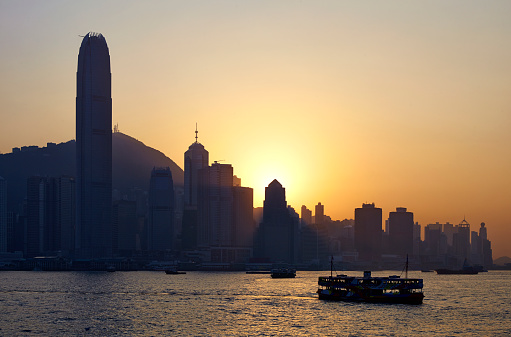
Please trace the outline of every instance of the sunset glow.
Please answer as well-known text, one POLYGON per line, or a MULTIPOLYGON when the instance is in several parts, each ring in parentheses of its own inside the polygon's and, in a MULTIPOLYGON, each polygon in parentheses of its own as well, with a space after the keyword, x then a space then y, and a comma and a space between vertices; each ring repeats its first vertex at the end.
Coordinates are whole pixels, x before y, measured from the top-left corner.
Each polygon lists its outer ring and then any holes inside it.
POLYGON ((508 212, 511 202, 511 102, 508 91, 511 86, 511 26, 509 2, 434 1, 425 3, 400 1, 365 3, 346 1, 169 2, 93 1, 86 5, 60 1, 38 2, 0 2, 0 59, 2 119, 0 126, 0 152, 7 153, 16 147, 68 141, 75 138, 76 62, 80 36, 94 29, 106 36, 111 56, 113 121, 125 133, 162 152, 183 168, 183 154, 193 142, 196 122, 199 130, 199 140, 209 152, 210 163, 217 159, 232 165, 243 186, 254 188, 254 207, 262 207, 265 187, 276 178, 286 189, 287 202, 298 212, 303 204, 311 209, 319 202, 325 205, 325 213, 334 219, 354 218, 354 209, 369 201, 383 209, 384 219, 397 207, 407 207, 422 226, 439 221, 457 224, 464 218, 476 229, 481 222, 486 222, 495 258, 510 254, 511 227, 508 212))

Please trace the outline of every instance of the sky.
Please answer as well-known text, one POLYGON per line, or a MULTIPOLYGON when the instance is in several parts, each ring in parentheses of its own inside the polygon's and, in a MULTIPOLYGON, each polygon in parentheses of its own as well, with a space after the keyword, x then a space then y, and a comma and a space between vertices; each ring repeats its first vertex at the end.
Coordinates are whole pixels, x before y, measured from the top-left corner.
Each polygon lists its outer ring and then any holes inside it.
POLYGON ((0 0, 0 153, 10 153, 13 147, 64 142, 75 138, 75 108, 77 57, 83 35, 91 31, 104 34, 110 51, 112 79, 113 121, 121 131, 161 151, 183 168, 184 153, 194 141, 196 122, 200 141, 210 153, 210 161, 232 164, 243 185, 254 188, 254 207, 262 207, 265 187, 275 178, 286 188, 287 202, 299 213, 302 204, 313 210, 318 201, 325 205, 325 213, 335 220, 354 218, 354 209, 370 202, 383 209, 384 219, 397 207, 406 207, 422 226, 435 222, 459 224, 465 218, 475 231, 485 221, 495 257, 511 256, 511 94, 511 2, 507 1, 200 1, 12 1, 0 0))

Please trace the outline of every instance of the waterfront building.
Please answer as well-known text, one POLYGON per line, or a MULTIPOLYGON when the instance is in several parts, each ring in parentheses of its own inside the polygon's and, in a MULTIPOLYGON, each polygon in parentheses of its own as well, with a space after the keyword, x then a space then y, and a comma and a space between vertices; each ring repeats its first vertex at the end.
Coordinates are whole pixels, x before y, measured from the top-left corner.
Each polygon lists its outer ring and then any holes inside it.
POLYGON ((27 179, 27 207, 26 254, 30 257, 58 252, 60 254, 67 255, 71 254, 74 249, 75 198, 75 180, 71 177, 63 176, 58 178, 48 177, 32 176, 27 179))
POLYGON ((76 257, 89 258, 111 257, 112 253, 112 108, 110 59, 108 47, 105 39, 102 34, 90 32, 83 38, 78 57, 76 109, 76 170, 77 191, 76 253, 76 257))
POLYGON ((487 230, 486 226, 484 222, 483 221, 480 225, 479 234, 481 245, 482 259, 483 265, 485 268, 489 268, 493 266, 493 258, 491 244, 487 237, 487 230))
POLYGON ((151 174, 149 192, 148 222, 147 231, 147 250, 152 251, 162 251, 174 249, 174 191, 172 175, 170 167, 164 168, 153 168, 151 174))
POLYGON ((320 201, 315 207, 315 224, 320 225, 322 225, 324 222, 324 205, 320 204, 322 203, 320 201))
POLYGON ((413 246, 414 238, 413 234, 414 230, 413 212, 407 212, 407 209, 403 207, 397 207, 395 212, 390 212, 388 221, 389 229, 388 237, 389 239, 389 249, 391 254, 404 255, 408 254, 413 255, 413 246))
POLYGON ((307 225, 312 224, 312 211, 308 209, 305 205, 302 205, 301 210, 301 220, 302 226, 306 226, 307 225))
POLYGON ((375 261, 379 259, 381 255, 382 245, 382 209, 375 207, 374 203, 369 204, 363 204, 361 208, 355 208, 355 230, 354 237, 355 249, 359 254, 359 258, 363 261, 375 261))
POLYGON ((455 231, 453 235, 453 245, 454 255, 459 259, 459 263, 463 263, 464 259, 470 259, 470 225, 464 218, 461 223, 455 227, 455 231))
POLYGON ((182 239, 181 244, 183 250, 192 250, 197 248, 198 224, 198 212, 197 208, 198 200, 199 171, 209 166, 209 153, 202 144, 198 142, 198 132, 196 127, 195 136, 195 141, 184 154, 184 203, 182 219, 182 239))
POLYGON ((122 256, 131 256, 137 248, 138 222, 137 213, 137 202, 129 200, 118 200, 113 203, 113 250, 122 256))
POLYGON ((7 252, 8 247, 7 242, 8 242, 7 237, 8 230, 7 221, 7 193, 6 180, 0 176, 0 253, 7 252))
POLYGON ((285 195, 285 189, 277 180, 273 180, 265 189, 265 197, 263 209, 263 219, 258 229, 254 251, 255 257, 261 260, 266 260, 273 262, 295 263, 297 259, 298 244, 297 235, 297 227, 288 210, 285 195))

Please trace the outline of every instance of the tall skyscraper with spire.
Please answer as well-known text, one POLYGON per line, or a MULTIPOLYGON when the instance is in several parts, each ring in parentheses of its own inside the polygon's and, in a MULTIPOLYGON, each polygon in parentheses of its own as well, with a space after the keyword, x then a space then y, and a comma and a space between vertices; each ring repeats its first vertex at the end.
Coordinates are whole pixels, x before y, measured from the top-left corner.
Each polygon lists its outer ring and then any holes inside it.
POLYGON ((209 166, 209 154, 202 144, 198 142, 198 132, 196 124, 195 137, 195 142, 189 146, 189 150, 185 152, 184 159, 184 186, 185 206, 196 206, 197 204, 198 182, 199 170, 209 166))
POLYGON ((185 250, 195 249, 197 245, 197 234, 198 214, 197 210, 198 198, 199 174, 199 170, 208 167, 209 163, 209 154, 202 144, 198 142, 198 132, 196 124, 195 137, 195 142, 189 146, 189 149, 185 152, 184 157, 184 206, 182 222, 182 248, 185 250))
POLYGON ((77 156, 76 165, 77 212, 76 235, 76 257, 91 258, 108 257, 112 255, 112 226, 111 222, 112 202, 112 121, 111 79, 109 50, 105 39, 102 34, 90 32, 83 38, 78 57, 76 111, 76 152, 77 156))

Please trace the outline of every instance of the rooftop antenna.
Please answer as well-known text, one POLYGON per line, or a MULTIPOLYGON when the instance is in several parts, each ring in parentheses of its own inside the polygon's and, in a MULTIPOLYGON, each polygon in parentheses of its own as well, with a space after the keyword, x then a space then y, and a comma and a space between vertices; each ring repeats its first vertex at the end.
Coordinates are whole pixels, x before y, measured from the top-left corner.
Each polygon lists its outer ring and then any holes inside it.
POLYGON ((196 122, 196 126, 195 135, 196 133, 195 138, 196 139, 195 143, 198 143, 198 135, 197 124, 196 122))

